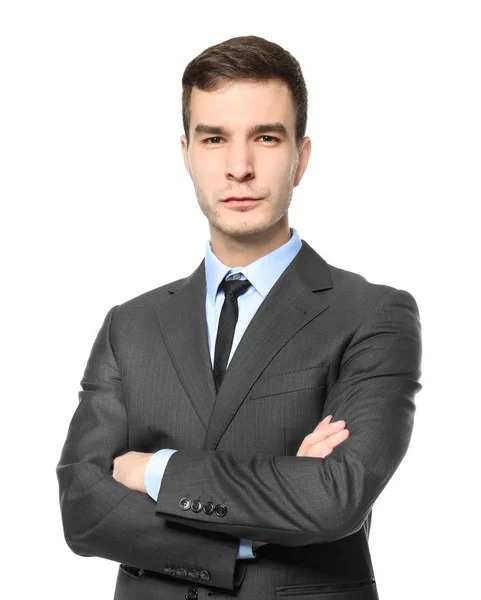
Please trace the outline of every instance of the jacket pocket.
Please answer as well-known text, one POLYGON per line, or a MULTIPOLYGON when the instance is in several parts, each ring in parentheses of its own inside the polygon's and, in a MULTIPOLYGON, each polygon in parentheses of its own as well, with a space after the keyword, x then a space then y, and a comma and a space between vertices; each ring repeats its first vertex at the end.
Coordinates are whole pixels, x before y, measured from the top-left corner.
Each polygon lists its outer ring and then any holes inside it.
POLYGON ((378 598, 374 579, 350 582, 324 582, 295 585, 276 586, 276 597, 300 597, 304 600, 309 600, 310 597, 315 598, 319 597, 322 598, 326 597, 326 600, 331 597, 341 600, 362 600, 377 600, 378 598))
POLYGON ((325 387, 330 364, 328 363, 295 371, 277 373, 259 378, 252 387, 249 396, 250 400, 251 399, 307 389, 325 387))
POLYGON ((144 569, 133 566, 132 566, 125 564, 120 564, 118 569, 126 575, 134 579, 139 580, 143 577, 144 573, 144 569))

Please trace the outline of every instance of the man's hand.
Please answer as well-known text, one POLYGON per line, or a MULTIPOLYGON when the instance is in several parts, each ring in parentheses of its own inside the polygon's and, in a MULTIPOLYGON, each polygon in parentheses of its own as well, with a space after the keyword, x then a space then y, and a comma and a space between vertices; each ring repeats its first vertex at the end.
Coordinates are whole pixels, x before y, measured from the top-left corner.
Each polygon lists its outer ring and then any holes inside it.
POLYGON ((144 483, 144 476, 147 463, 153 453, 146 453, 130 451, 125 454, 115 458, 113 462, 113 478, 132 490, 147 494, 144 483))
POLYGON ((320 458, 324 458, 331 453, 333 449, 349 437, 349 430, 345 428, 346 424, 343 419, 334 423, 329 423, 333 415, 329 415, 319 423, 313 431, 305 437, 298 450, 296 456, 303 456, 320 458))
MULTIPOLYGON (((349 431, 345 428, 346 424, 344 419, 331 424, 330 421, 333 415, 330 415, 319 423, 312 433, 308 434, 304 439, 296 455, 297 456, 306 456, 311 457, 324 458, 331 453, 333 449, 349 437, 349 431)), ((265 542, 253 541, 252 546, 253 549, 266 544, 265 542)))

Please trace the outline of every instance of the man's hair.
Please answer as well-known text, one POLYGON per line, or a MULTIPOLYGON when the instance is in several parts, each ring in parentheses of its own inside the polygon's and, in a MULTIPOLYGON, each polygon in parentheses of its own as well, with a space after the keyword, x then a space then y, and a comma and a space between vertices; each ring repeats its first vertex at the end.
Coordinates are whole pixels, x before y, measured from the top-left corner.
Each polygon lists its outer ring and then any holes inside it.
POLYGON ((277 44, 257 36, 242 36, 229 39, 206 49, 187 65, 182 78, 182 115, 185 134, 189 145, 190 103, 193 86, 208 92, 218 90, 226 84, 240 80, 255 82, 262 82, 273 79, 281 80, 286 83, 292 95, 296 116, 295 135, 298 149, 305 135, 307 120, 308 93, 299 62, 287 51, 277 44))

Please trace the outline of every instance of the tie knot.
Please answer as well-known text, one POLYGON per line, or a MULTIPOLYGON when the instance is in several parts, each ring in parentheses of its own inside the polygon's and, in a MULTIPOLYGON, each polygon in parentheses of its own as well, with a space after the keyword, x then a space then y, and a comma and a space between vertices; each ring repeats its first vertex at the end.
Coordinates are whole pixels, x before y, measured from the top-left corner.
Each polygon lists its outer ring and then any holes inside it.
POLYGON ((230 280, 224 279, 220 284, 220 286, 223 290, 226 296, 231 295, 235 296, 236 298, 242 294, 250 287, 250 283, 248 279, 242 280, 230 280))

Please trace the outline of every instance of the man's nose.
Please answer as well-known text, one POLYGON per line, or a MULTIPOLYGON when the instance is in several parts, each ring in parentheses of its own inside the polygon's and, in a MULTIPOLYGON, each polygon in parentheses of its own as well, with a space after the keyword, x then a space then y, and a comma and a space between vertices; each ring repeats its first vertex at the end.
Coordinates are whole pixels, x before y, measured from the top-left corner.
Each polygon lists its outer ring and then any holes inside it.
POLYGON ((232 177, 238 180, 243 180, 247 178, 251 178, 254 174, 253 157, 246 143, 240 143, 235 145, 231 145, 227 154, 226 163, 226 177, 232 177))

